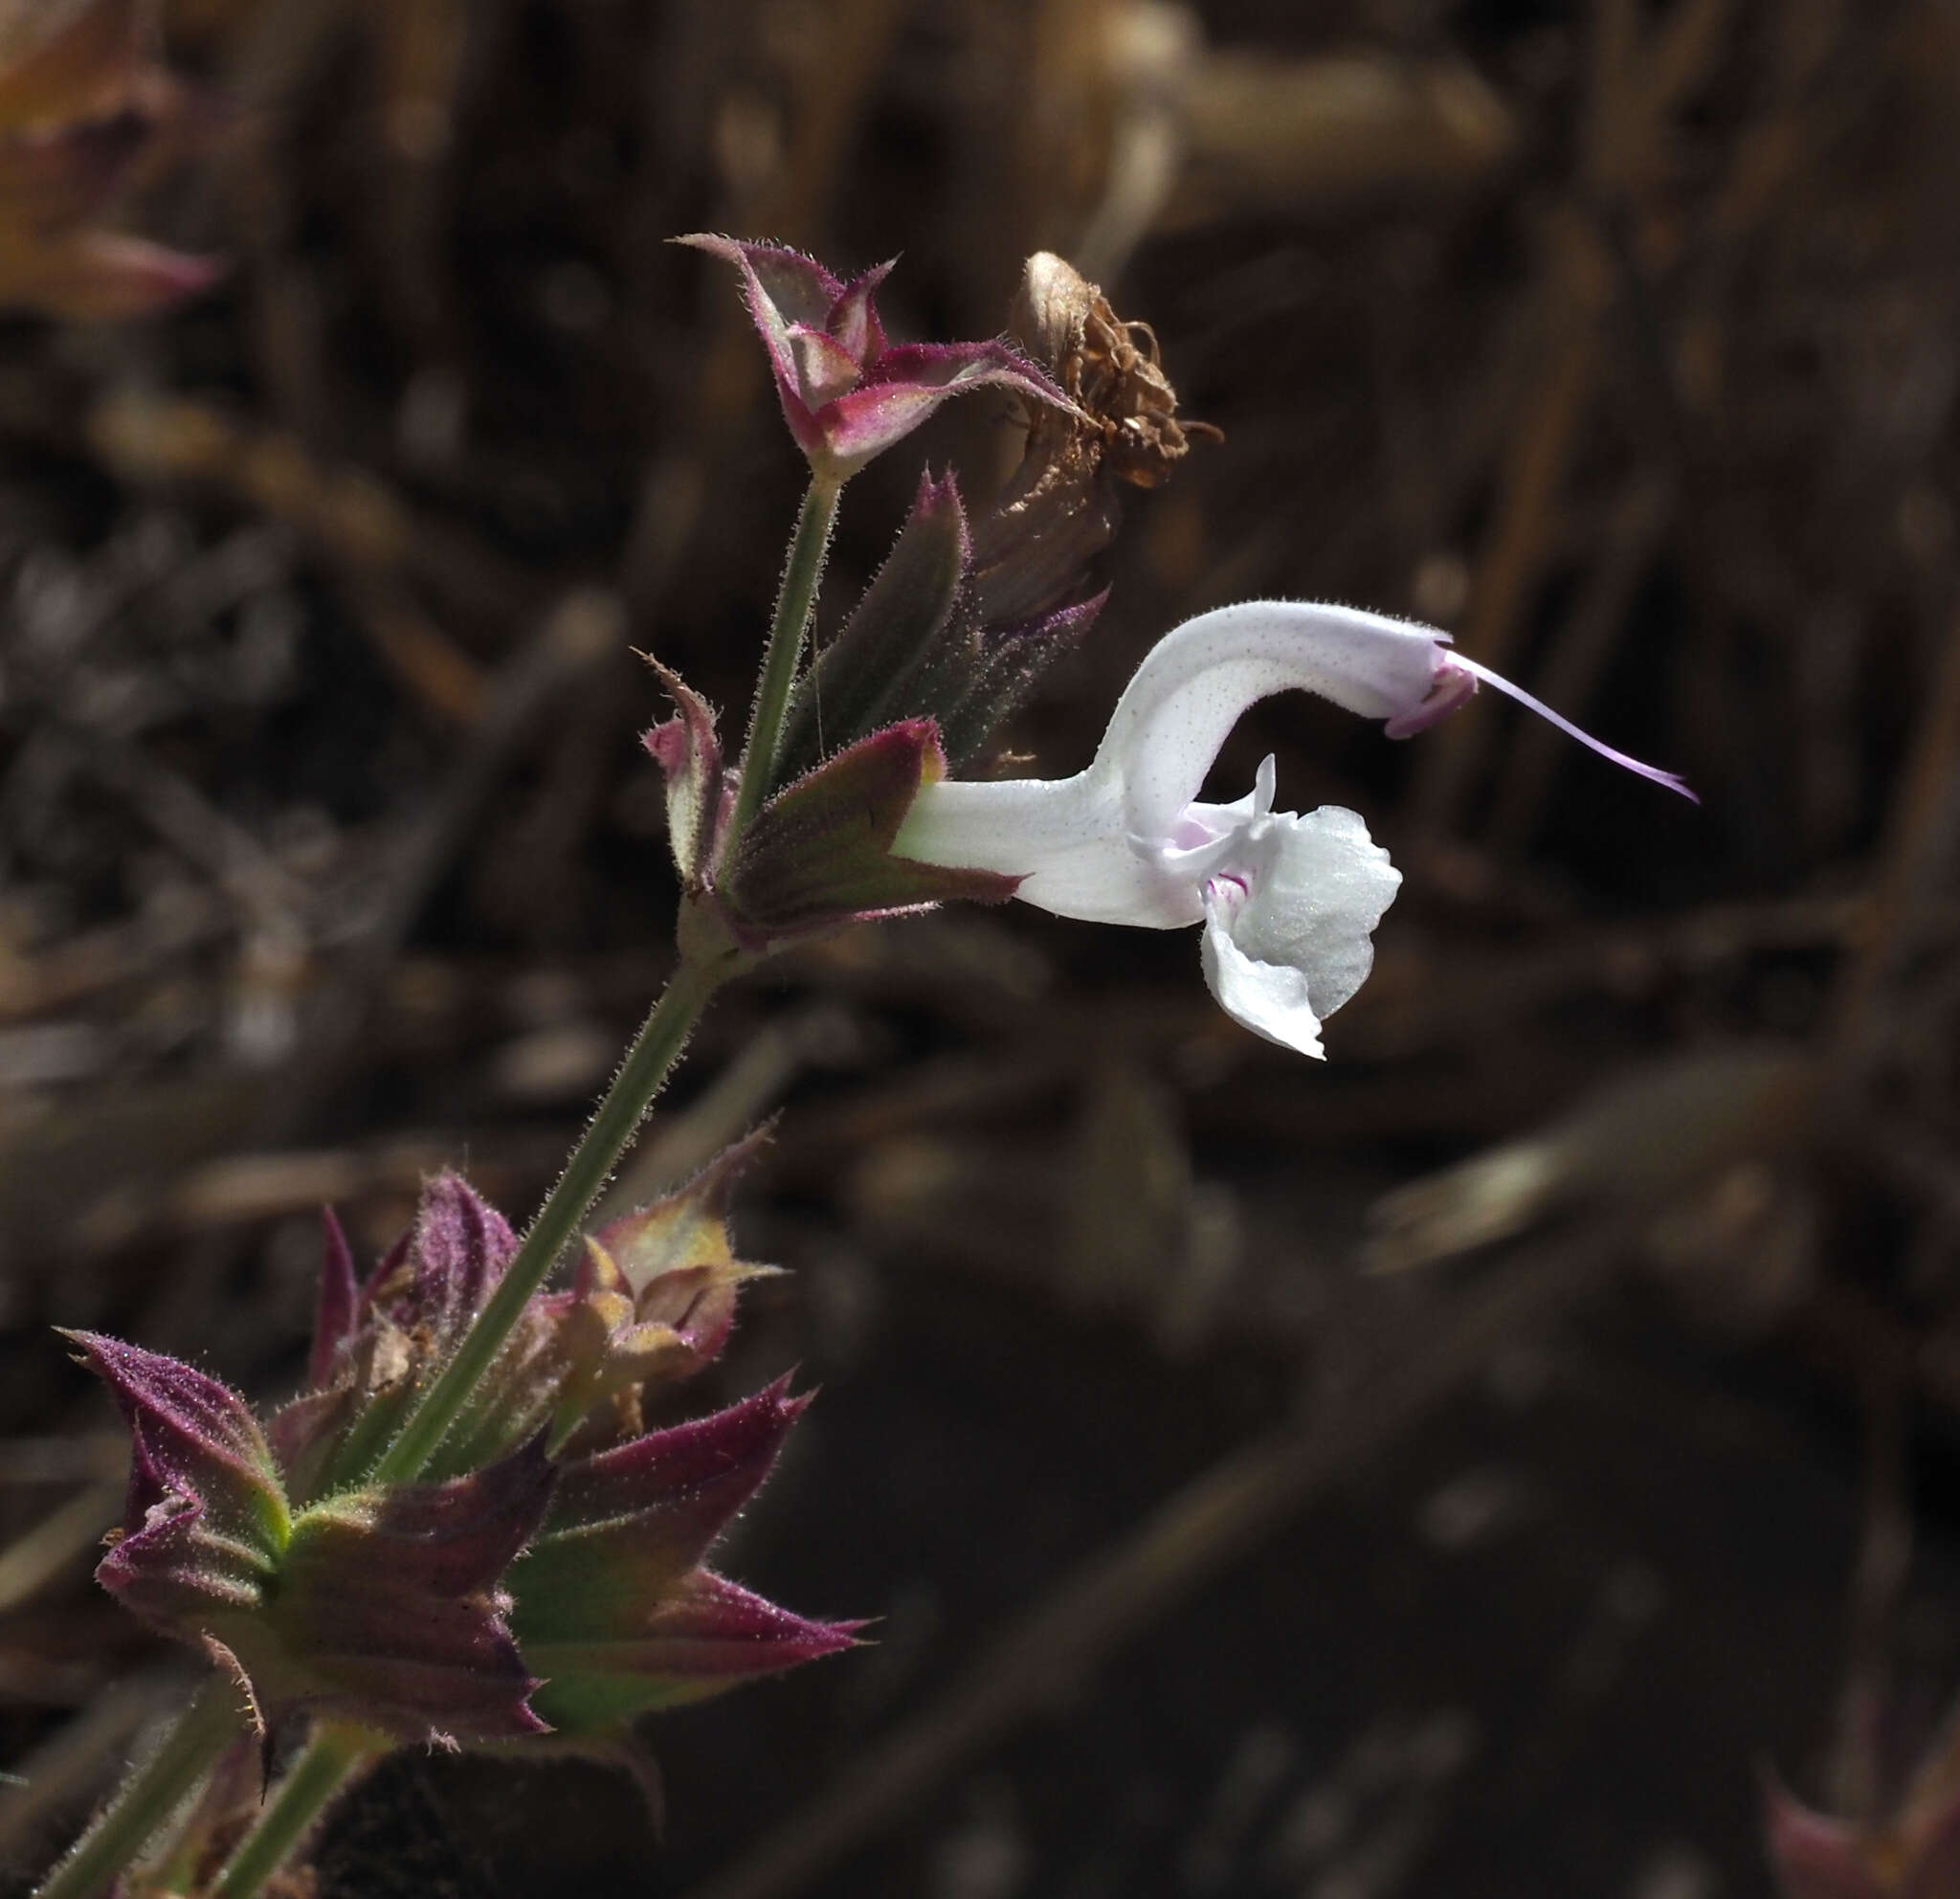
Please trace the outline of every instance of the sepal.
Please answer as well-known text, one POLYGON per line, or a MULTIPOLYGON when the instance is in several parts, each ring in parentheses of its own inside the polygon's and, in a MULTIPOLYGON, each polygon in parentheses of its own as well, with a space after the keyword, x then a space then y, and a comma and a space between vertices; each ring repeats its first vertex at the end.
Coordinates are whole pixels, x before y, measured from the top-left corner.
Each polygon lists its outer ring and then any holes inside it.
MULTIPOLYGON (((568 1288, 535 1295, 434 1457, 430 1474, 444 1477, 490 1463, 543 1430, 550 1451, 590 1448, 639 1430, 639 1390, 690 1377, 721 1353, 733 1325, 739 1286, 774 1269, 737 1259, 725 1225, 736 1174, 767 1138, 766 1128, 734 1145, 676 1192, 608 1225, 590 1239, 568 1288)), ((288 1496, 301 1505, 361 1483, 453 1346, 504 1275, 518 1242, 507 1222, 457 1175, 445 1173, 428 1181, 412 1231, 357 1292, 345 1241, 328 1223, 311 1362, 318 1385, 274 1413, 266 1433, 288 1496)))
POLYGON ((260 1426, 239 1397, 193 1367, 88 1333, 73 1336, 120 1401, 132 1434, 132 1473, 126 1523, 100 1575, 137 1614, 234 1671, 266 1735, 308 1715, 329 1714, 404 1740, 505 1746, 535 1738, 547 1718, 574 1724, 569 1739, 611 1748, 633 1712, 696 1697, 849 1644, 852 1627, 798 1619, 701 1570, 702 1556, 763 1481, 804 1403, 785 1380, 713 1417, 648 1433, 640 1420, 642 1388, 695 1373, 724 1350, 741 1284, 771 1269, 737 1259, 726 1229, 732 1184, 767 1129, 725 1151, 682 1188, 595 1235, 571 1286, 533 1297, 421 1483, 379 1486, 362 1480, 414 1399, 507 1272, 518 1242, 501 1218, 455 1174, 427 1182, 412 1228, 361 1285, 340 1227, 328 1218, 310 1368, 324 1380, 260 1426), (550 1709, 533 1704, 546 1663, 557 1674, 550 1709))
POLYGON ((518 1251, 517 1238, 503 1217, 457 1173, 436 1174, 424 1189, 408 1255, 409 1283, 405 1291, 394 1290, 399 1272, 383 1280, 374 1292, 377 1299, 390 1298, 396 1323, 426 1329, 445 1344, 461 1334, 487 1300, 518 1251))
POLYGON ((498 1581, 542 1521, 557 1476, 540 1437, 510 1457, 461 1478, 340 1495, 306 1511, 296 1521, 275 1596, 258 1617, 217 1632, 238 1656, 272 1724, 299 1706, 346 1716, 410 1740, 482 1739, 542 1731, 544 1725, 527 1704, 536 1682, 506 1623, 509 1603, 498 1581))
POLYGON ((539 1709, 555 1729, 565 1732, 611 1731, 648 1712, 702 1700, 741 1685, 855 1646, 861 1622, 814 1620, 787 1610, 710 1571, 698 1569, 650 1609, 612 1626, 589 1626, 547 1639, 526 1640, 526 1651, 547 1678, 537 1698, 539 1709))
POLYGON ((728 1523, 760 1486, 808 1398, 790 1396, 787 1378, 717 1415, 655 1433, 567 1465, 543 1530, 510 1575, 517 1600, 513 1621, 526 1656, 546 1679, 536 1705, 561 1732, 611 1732, 643 1711, 711 1694, 751 1676, 774 1672, 850 1645, 857 1624, 821 1623, 792 1615, 697 1566, 728 1523))
POLYGON ((704 1362, 719 1353, 733 1319, 732 1296, 716 1305, 712 1327, 699 1305, 710 1291, 728 1294, 743 1281, 773 1273, 777 1269, 737 1261, 727 1228, 735 1183, 772 1137, 773 1126, 768 1122, 722 1151, 680 1186, 646 1207, 609 1222, 595 1235, 596 1247, 613 1261, 638 1303, 639 1317, 678 1325, 687 1319, 704 1362))
POLYGON ((97 1333, 66 1333, 81 1350, 84 1361, 109 1386, 131 1434, 131 1467, 122 1526, 97 1572, 99 1582, 143 1620, 167 1634, 197 1643, 212 1618, 256 1608, 280 1562, 292 1529, 287 1501, 271 1447, 245 1402, 227 1386, 182 1362, 97 1333))
POLYGON ((768 352, 784 419, 818 480, 839 484, 879 453, 902 439, 951 396, 979 387, 1003 387, 1030 400, 1075 413, 1073 404, 1042 370, 1003 342, 889 346, 873 299, 892 264, 881 264, 846 285, 813 259, 781 246, 696 233, 672 240, 731 262, 742 274, 744 302, 768 352))
POLYGON ((910 692, 921 668, 947 629, 962 600, 963 581, 970 556, 970 539, 957 485, 950 473, 937 480, 924 472, 913 504, 887 558, 844 625, 798 684, 786 722, 778 766, 786 781, 816 766, 826 748, 834 751, 850 746, 902 714, 932 711, 910 692))
POLYGON ((339 1355, 352 1343, 358 1329, 361 1288, 349 1244, 340 1221, 330 1208, 322 1209, 323 1262, 316 1294, 315 1316, 308 1364, 308 1384, 318 1389, 331 1380, 339 1355))
POLYGON ((566 1464, 540 1535, 522 1564, 525 1626, 545 1626, 563 1611, 565 1597, 609 1585, 652 1597, 694 1567, 764 1481, 810 1396, 791 1396, 788 1375, 757 1394, 717 1414, 654 1432, 566 1464))
POLYGON ((724 910, 739 943, 757 953, 791 938, 816 933, 849 922, 897 914, 947 901, 1002 902, 1014 894, 1018 879, 988 871, 951 869, 892 856, 891 845, 922 787, 944 778, 947 767, 932 719, 905 719, 853 745, 789 786, 763 808, 724 870, 721 893, 724 910))
POLYGON ((555 1316, 557 1355, 563 1367, 551 1442, 552 1450, 582 1449, 638 1431, 640 1390, 691 1377, 721 1354, 732 1329, 740 1285, 778 1270, 736 1259, 727 1230, 728 1202, 734 1179, 770 1134, 765 1126, 725 1150, 681 1187, 590 1236, 570 1290, 540 1302, 555 1316))
POLYGON ((964 771, 990 752, 1000 730, 1020 708, 1047 670, 1081 641, 1097 620, 1109 594, 1106 588, 1084 599, 1051 609, 1016 622, 979 624, 979 606, 969 606, 966 618, 967 636, 962 643, 947 642, 927 664, 919 700, 939 724, 943 749, 950 771, 964 771))
MULTIPOLYGON (((291 1496, 301 1504, 361 1481, 507 1269, 519 1243, 506 1221, 458 1175, 445 1172, 426 1181, 413 1224, 346 1304, 352 1266, 334 1226, 327 1231, 310 1366, 325 1381, 273 1414, 268 1430, 291 1496)), ((535 1382, 541 1314, 536 1305, 514 1332, 432 1465, 434 1476, 449 1476, 506 1455, 550 1415, 550 1397, 526 1407, 517 1400, 535 1382)))
POLYGON ((657 660, 648 659, 676 706, 676 716, 649 729, 642 743, 663 771, 666 783, 666 811, 671 850, 684 889, 695 895, 711 883, 724 830, 732 807, 732 781, 725 770, 713 709, 676 674, 657 660))

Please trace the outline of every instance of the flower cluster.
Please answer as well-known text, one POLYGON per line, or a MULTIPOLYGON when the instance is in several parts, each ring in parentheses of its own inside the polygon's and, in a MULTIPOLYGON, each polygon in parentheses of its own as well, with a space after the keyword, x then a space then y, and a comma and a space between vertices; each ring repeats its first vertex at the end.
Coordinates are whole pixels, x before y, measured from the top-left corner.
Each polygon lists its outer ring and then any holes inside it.
POLYGON ((100 1582, 151 1626, 202 1647, 237 1675, 271 1729, 301 1712, 329 1713, 404 1739, 502 1743, 540 1734, 606 1741, 645 1710, 697 1698, 849 1646, 854 1625, 810 1621, 765 1601, 704 1566, 709 1548, 764 1480, 804 1404, 782 1381, 718 1414, 661 1430, 642 1429, 643 1394, 687 1376, 719 1355, 733 1323, 737 1287, 762 1270, 734 1259, 724 1224, 727 1188, 746 1148, 725 1154, 682 1191, 594 1235, 571 1287, 534 1297, 422 1482, 376 1486, 366 1475, 402 1418, 495 1288, 517 1247, 504 1219, 453 1173, 428 1183, 414 1225, 362 1284, 338 1227, 329 1221, 308 1391, 261 1422, 234 1392, 183 1362, 91 1333, 74 1336, 119 1401, 132 1435, 131 1477, 122 1530, 98 1571, 100 1582))

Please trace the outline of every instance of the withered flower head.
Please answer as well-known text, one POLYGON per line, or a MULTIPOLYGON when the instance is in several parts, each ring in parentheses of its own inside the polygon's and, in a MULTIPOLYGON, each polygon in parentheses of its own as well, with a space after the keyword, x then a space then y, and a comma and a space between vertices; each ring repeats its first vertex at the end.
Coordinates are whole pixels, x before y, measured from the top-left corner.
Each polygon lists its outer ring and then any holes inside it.
MULTIPOLYGON (((1191 434, 1223 438, 1211 424, 1178 420, 1176 392, 1161 369, 1156 336, 1147 324, 1119 319, 1101 288, 1083 278, 1067 260, 1050 252, 1037 252, 1028 258, 1010 322, 1011 332, 1055 377, 1090 420, 1078 430, 1083 454, 1100 453, 1117 478, 1145 488, 1160 486, 1189 449, 1191 434)), ((1036 420, 1065 420, 1063 411, 1036 420)))
POLYGON ((1179 421, 1176 392, 1159 365, 1156 338, 1147 324, 1120 320, 1100 288, 1054 253, 1038 252, 1028 257, 1010 318, 1010 335, 1069 395, 1073 411, 1028 406, 1029 429, 1022 460, 994 507, 973 531, 973 576, 988 618, 1020 619, 1041 613, 1082 590, 1091 561, 1113 540, 1121 520, 1120 483, 1151 489, 1166 482, 1194 437, 1223 439, 1209 423, 1179 421))

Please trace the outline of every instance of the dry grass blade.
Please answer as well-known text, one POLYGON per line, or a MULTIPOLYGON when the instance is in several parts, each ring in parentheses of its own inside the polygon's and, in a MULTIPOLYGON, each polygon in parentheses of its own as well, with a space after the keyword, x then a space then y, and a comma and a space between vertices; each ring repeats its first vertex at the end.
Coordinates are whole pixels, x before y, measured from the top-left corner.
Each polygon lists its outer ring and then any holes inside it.
POLYGON ((81 1490, 0 1551, 0 1616, 11 1612, 69 1571, 85 1553, 98 1549, 104 1534, 116 1521, 122 1505, 124 1485, 119 1481, 93 1485, 81 1490))

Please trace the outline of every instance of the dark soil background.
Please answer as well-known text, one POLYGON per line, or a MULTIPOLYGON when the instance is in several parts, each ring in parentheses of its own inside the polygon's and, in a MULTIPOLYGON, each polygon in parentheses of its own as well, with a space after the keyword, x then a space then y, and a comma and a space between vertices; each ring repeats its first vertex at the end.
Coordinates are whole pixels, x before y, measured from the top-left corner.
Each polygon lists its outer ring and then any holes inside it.
MULTIPOLYGON (((639 646, 727 708, 745 704, 802 477, 725 269, 662 240, 696 228, 780 237, 851 271, 899 253, 882 307, 902 337, 996 334, 1028 251, 1060 249, 1157 336, 1185 411, 1225 430, 1128 507, 1102 621, 1024 716, 1015 744, 1054 773, 1084 761, 1137 656, 1180 617, 1236 597, 1330 597, 1426 618, 1615 744, 1686 772, 1699 811, 1611 768, 1489 697, 1410 744, 1298 696, 1257 707, 1219 764, 1228 797, 1275 750, 1283 805, 1352 805, 1406 873, 1370 980, 1311 1064, 1251 1039, 1211 1005, 1191 935, 1097 930, 1012 906, 861 929, 789 957, 718 1002, 630 1171, 644 1195, 780 1106, 784 1122, 737 1215, 745 1253, 793 1269, 756 1291, 702 1407, 796 1365, 822 1393, 723 1566, 805 1613, 879 1618, 875 1646, 650 1725, 668 1806, 658 1841, 629 1784, 594 1766, 398 1755, 332 1821, 321 1892, 1352 1899, 1739 1899, 1771 1892, 1758 1806, 1766 1768, 1835 1811, 1882 1816, 1960 1676, 1960 1173, 1955 1171, 1960 700, 1954 496, 1960 328, 1960 11, 1948 0, 1600 0, 1589 7, 1406 0, 172 0, 167 60, 201 95, 197 129, 129 206, 130 227, 232 260, 224 281, 167 318, 111 325, 14 315, 0 331, 0 1871, 23 1890, 186 1680, 88 1579, 123 1459, 109 1409, 48 1328, 115 1329, 277 1399, 299 1381, 323 1199, 370 1254, 405 1223, 422 1172, 454 1162, 518 1218, 534 1205, 668 963, 675 891, 642 728, 664 711, 639 646)), ((1015 453, 1007 404, 959 404, 852 484, 822 610, 832 626, 880 560, 925 458, 984 500, 1015 453)))

